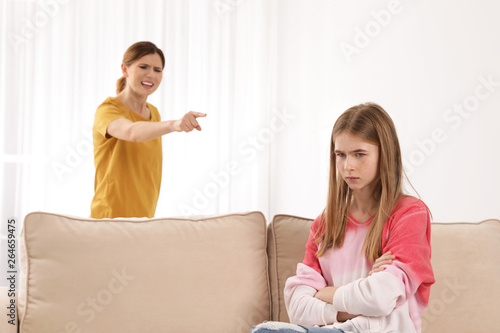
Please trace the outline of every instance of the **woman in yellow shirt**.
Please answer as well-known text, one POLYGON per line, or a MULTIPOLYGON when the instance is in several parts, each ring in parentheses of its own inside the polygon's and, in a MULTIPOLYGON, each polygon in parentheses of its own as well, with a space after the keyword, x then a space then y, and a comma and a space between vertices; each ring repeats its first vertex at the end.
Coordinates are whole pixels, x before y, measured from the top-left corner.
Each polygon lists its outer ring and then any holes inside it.
POLYGON ((95 176, 95 193, 91 205, 91 218, 139 217, 154 217, 160 189, 162 168, 162 149, 161 136, 173 132, 189 132, 195 129, 202 130, 196 118, 206 116, 206 114, 192 111, 185 114, 180 120, 161 121, 157 108, 147 102, 147 97, 157 89, 161 82, 165 59, 162 51, 150 42, 138 42, 129 47, 125 53, 121 67, 124 76, 117 81, 117 97, 108 97, 97 109, 93 129, 95 176))

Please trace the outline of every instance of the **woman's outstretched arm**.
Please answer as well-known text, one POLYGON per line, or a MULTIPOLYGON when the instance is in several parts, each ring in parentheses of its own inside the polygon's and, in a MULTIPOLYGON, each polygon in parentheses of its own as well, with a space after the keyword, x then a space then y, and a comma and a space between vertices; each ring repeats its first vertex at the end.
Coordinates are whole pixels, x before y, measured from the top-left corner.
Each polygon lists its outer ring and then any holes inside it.
POLYGON ((196 129, 201 132, 201 127, 196 118, 201 117, 206 117, 205 113, 190 111, 184 115, 181 119, 158 122, 153 122, 143 121, 133 122, 125 118, 119 118, 110 122, 107 129, 107 134, 118 139, 133 142, 143 142, 151 140, 172 132, 189 132, 196 129))

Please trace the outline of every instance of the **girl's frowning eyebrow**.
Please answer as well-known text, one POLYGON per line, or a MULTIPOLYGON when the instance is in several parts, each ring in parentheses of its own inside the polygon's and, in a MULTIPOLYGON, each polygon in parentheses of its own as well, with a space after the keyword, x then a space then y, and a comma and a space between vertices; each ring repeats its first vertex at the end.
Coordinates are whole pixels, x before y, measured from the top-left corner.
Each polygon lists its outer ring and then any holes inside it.
MULTIPOLYGON (((351 152, 354 153, 358 153, 362 152, 365 153, 368 151, 364 149, 357 149, 351 152)), ((343 153, 344 151, 336 149, 335 150, 334 152, 337 153, 343 153)))

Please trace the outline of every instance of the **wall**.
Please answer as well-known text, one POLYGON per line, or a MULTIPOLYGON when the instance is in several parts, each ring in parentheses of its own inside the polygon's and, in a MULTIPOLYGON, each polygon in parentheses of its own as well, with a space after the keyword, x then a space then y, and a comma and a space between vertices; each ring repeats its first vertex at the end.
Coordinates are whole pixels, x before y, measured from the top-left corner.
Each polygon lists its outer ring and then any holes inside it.
POLYGON ((496 18, 500 4, 494 1, 367 1, 359 2, 282 0, 277 2, 277 102, 298 116, 291 126, 293 130, 283 133, 275 142, 272 155, 271 214, 287 213, 310 217, 319 215, 324 205, 327 183, 329 138, 334 121, 349 106, 368 101, 379 103, 388 111, 395 121, 401 143, 406 171, 413 185, 430 208, 435 221, 476 221, 500 216, 497 189, 500 185, 498 173, 500 135, 497 128, 500 123, 500 68, 498 64, 500 45, 497 41, 500 23, 496 18))

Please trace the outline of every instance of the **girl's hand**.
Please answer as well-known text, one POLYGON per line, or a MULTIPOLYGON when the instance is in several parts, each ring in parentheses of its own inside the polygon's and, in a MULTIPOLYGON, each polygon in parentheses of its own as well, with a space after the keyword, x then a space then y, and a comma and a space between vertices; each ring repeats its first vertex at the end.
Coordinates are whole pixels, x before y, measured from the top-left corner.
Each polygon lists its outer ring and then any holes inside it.
POLYGON ((359 315, 352 315, 348 313, 344 312, 338 312, 337 315, 337 321, 340 322, 344 322, 348 320, 352 319, 358 316, 359 315))
POLYGON ((335 293, 338 288, 339 287, 328 286, 320 290, 316 293, 314 297, 328 303, 332 304, 333 302, 333 298, 335 293))
POLYGON ((370 276, 374 273, 379 272, 384 270, 386 268, 380 267, 383 265, 390 265, 395 258, 391 251, 385 252, 382 256, 377 259, 376 260, 373 266, 371 271, 369 272, 369 276, 370 276))
POLYGON ((196 130, 201 131, 201 127, 198 122, 196 118, 201 117, 205 117, 206 115, 207 114, 203 113, 192 111, 187 112, 182 118, 176 121, 176 131, 179 132, 189 132, 193 130, 194 129, 198 129, 196 130))
MULTIPOLYGON (((320 290, 316 293, 314 297, 323 301, 327 303, 332 304, 334 295, 338 287, 329 286, 320 290)), ((357 317, 357 315, 352 315, 348 313, 344 312, 338 312, 337 315, 337 321, 342 322, 344 322, 350 319, 357 317)))

